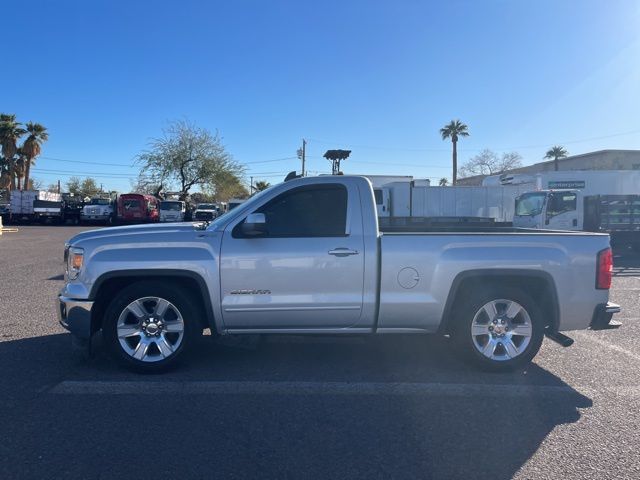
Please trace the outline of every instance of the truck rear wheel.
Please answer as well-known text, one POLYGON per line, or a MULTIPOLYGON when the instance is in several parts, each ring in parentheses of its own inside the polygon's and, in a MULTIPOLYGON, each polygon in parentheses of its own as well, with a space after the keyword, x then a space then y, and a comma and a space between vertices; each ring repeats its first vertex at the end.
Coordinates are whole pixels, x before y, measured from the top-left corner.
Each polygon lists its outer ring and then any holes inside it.
POLYGON ((540 310, 532 299, 523 291, 515 288, 501 287, 477 292, 464 299, 464 303, 457 310, 454 339, 459 351, 474 364, 485 369, 495 371, 507 371, 519 368, 531 361, 539 351, 544 337, 544 320, 540 310))
POLYGON ((139 282, 120 291, 109 304, 104 317, 103 334, 106 346, 114 357, 122 364, 130 369, 145 373, 164 371, 176 362, 190 348, 201 329, 198 319, 198 311, 192 306, 194 302, 184 290, 175 286, 153 281, 139 282))

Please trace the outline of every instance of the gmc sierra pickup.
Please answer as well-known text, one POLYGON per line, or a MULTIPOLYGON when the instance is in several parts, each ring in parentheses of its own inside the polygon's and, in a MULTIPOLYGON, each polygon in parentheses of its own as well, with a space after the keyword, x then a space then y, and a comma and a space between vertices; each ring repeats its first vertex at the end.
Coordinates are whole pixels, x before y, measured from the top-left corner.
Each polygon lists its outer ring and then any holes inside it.
POLYGON ((356 334, 428 333, 449 335, 460 353, 477 365, 499 371, 523 366, 536 355, 545 336, 567 346, 573 342, 560 331, 609 328, 612 314, 621 309, 608 301, 612 274, 612 257, 607 234, 498 228, 484 229, 380 232, 371 182, 362 177, 325 176, 291 180, 271 187, 208 224, 192 223, 119 227, 82 232, 65 245, 66 281, 58 299, 59 321, 72 333, 73 345, 87 352, 93 334, 101 330, 105 345, 120 363, 141 371, 161 371, 179 359, 206 327, 215 335, 242 334, 356 334))

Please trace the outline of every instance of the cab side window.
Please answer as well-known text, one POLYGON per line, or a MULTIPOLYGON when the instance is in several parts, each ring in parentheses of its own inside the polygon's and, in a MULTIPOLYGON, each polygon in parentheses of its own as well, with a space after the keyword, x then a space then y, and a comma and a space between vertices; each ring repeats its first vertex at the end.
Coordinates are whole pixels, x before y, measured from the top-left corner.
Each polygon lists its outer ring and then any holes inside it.
POLYGON ((547 210, 549 215, 557 215, 565 212, 572 211, 576 210, 577 202, 577 195, 574 193, 554 193, 547 210))
POLYGON ((305 186, 283 193, 260 208, 257 213, 265 213, 268 233, 265 237, 329 237, 346 235, 347 199, 347 190, 343 185, 334 184, 331 185, 305 186))

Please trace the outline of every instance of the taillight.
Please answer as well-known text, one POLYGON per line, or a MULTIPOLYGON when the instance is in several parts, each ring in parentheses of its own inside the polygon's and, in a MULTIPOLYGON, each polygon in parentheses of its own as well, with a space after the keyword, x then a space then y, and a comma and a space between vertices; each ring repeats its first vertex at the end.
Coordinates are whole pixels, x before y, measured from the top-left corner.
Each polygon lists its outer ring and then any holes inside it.
POLYGON ((613 258, 611 249, 609 248, 603 250, 598 253, 596 279, 596 289, 610 289, 612 280, 613 268, 613 258))

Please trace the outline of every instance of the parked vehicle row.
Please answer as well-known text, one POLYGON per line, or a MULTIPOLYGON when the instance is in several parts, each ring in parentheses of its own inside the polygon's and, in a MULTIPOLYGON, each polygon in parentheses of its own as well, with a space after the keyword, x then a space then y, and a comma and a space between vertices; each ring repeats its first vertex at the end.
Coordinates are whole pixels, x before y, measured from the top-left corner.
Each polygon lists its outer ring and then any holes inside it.
MULTIPOLYGON (((106 225, 166 222, 201 221, 212 221, 227 210, 227 203, 215 203, 199 204, 191 208, 186 201, 174 200, 161 200, 151 195, 134 193, 130 193, 113 196, 96 196, 87 201, 69 194, 62 194, 45 191, 16 191, 10 193, 10 204, 4 207, 0 213, 7 222, 12 221, 17 223, 40 222, 106 225)), ((233 205, 241 204, 242 200, 237 200, 233 205)))

